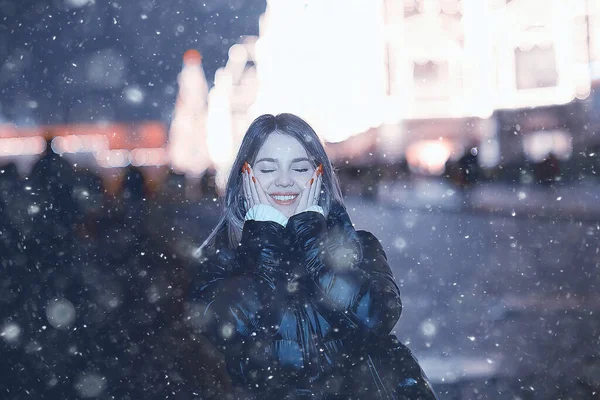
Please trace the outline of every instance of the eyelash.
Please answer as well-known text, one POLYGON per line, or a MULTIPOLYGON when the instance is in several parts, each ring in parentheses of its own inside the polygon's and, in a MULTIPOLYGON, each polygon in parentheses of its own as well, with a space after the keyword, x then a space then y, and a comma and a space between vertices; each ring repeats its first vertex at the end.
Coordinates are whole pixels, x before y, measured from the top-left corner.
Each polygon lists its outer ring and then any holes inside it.
MULTIPOLYGON (((301 173, 307 172, 309 170, 306 168, 302 168, 304 169, 294 169, 294 171, 301 173)), ((268 173, 276 171, 274 170, 263 170, 265 169, 259 171, 262 173, 268 173)))

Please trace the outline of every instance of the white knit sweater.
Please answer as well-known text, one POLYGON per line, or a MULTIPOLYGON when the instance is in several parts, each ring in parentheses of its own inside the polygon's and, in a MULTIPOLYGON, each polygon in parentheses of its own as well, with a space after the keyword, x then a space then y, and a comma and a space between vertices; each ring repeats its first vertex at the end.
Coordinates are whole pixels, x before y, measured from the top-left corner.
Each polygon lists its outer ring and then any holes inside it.
MULTIPOLYGON (((246 214, 245 219, 246 221, 250 220, 263 221, 272 221, 276 222, 285 227, 287 225, 288 219, 285 215, 271 205, 263 204, 257 204, 250 209, 246 214)), ((305 211, 309 211, 318 212, 324 215, 324 212, 321 206, 316 205, 308 207, 305 211)))

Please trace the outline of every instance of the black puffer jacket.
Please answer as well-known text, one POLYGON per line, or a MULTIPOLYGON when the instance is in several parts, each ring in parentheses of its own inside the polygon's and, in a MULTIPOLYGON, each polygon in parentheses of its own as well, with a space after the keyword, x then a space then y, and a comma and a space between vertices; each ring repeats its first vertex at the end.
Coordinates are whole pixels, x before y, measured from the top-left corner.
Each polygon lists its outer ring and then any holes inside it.
POLYGON ((192 288, 190 319, 225 354, 228 370, 236 389, 234 399, 292 399, 301 398, 324 399, 436 399, 426 377, 409 350, 390 334, 401 313, 400 295, 381 245, 373 235, 365 231, 355 231, 343 206, 335 204, 327 219, 317 212, 304 212, 291 217, 285 228, 275 222, 247 221, 244 225, 240 247, 229 250, 224 232, 217 238, 215 249, 202 256, 192 288))

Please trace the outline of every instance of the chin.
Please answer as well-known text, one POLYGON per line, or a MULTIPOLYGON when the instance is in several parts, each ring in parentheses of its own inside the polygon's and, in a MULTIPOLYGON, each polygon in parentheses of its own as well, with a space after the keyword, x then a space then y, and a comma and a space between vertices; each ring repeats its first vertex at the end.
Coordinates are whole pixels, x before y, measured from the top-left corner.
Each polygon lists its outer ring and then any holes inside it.
POLYGON ((293 211, 292 207, 288 207, 280 205, 274 204, 273 203, 273 207, 279 211, 288 218, 292 215, 293 211))
POLYGON ((281 207, 281 206, 277 208, 277 209, 288 218, 292 216, 290 215, 293 215, 293 210, 289 207, 281 207))

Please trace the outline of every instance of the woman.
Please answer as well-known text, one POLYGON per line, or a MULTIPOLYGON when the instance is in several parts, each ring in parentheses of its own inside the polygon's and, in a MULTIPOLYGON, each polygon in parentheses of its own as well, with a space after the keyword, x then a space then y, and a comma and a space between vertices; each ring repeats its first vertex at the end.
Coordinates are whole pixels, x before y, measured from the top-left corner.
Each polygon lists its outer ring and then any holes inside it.
POLYGON ((233 399, 436 399, 423 372, 409 350, 390 334, 401 313, 399 292, 380 242, 369 232, 355 230, 346 212, 338 182, 319 138, 306 122, 292 114, 262 115, 252 123, 244 138, 227 183, 224 216, 199 251, 189 318, 225 356, 227 368, 235 388, 233 399))

